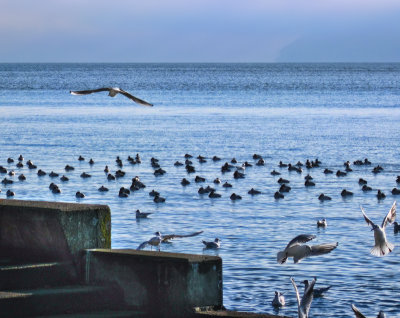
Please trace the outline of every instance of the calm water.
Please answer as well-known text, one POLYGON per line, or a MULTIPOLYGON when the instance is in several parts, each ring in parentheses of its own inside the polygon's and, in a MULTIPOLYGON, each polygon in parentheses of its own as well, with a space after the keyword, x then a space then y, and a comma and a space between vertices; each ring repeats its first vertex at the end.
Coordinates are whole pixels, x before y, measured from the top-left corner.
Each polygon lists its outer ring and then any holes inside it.
MULTIPOLYGON (((400 247, 395 248, 389 256, 381 258, 370 256, 369 251, 373 244, 373 234, 363 219, 359 206, 363 206, 371 219, 379 224, 396 198, 390 192, 396 185, 396 176, 400 174, 400 129, 400 64, 0 64, 0 124, 2 135, 0 142, 0 165, 16 172, 14 184, 1 187, 0 197, 5 198, 7 189, 13 189, 17 199, 28 199, 108 204, 112 211, 112 248, 135 248, 155 232, 184 234, 203 229, 201 236, 177 240, 161 247, 163 251, 214 254, 222 257, 224 266, 224 303, 227 308, 256 312, 276 313, 271 305, 275 289, 285 293, 287 304, 278 314, 298 316, 294 292, 289 278, 293 276, 297 282, 317 276, 317 286, 333 286, 324 298, 314 299, 311 309, 311 317, 353 317, 349 304, 355 303, 366 316, 375 316, 381 308, 390 317, 400 317, 400 304, 397 300, 400 290, 400 247), (276 264, 276 254, 295 236, 302 233, 317 234, 314 243, 339 242, 339 247, 329 255, 305 259, 300 263, 276 264), (152 108, 135 105, 123 96, 110 98, 104 93, 73 97, 68 91, 101 87, 118 86, 156 105, 152 108), (246 168, 244 179, 234 180, 232 173, 221 174, 221 165, 235 157, 241 165, 245 160, 254 164, 253 153, 262 155, 267 165, 246 168), (7 163, 8 156, 17 159, 20 153, 48 173, 54 171, 69 176, 69 182, 38 176, 37 171, 7 163), (294 163, 317 158, 322 161, 322 166, 299 174, 277 166, 280 161, 294 163), (352 166, 353 170, 346 178, 323 174, 323 169, 344 170, 343 162, 365 158, 372 162, 372 166, 352 166), (275 200, 272 195, 278 189, 277 178, 269 174, 275 168, 293 187, 283 200, 275 200), (126 177, 108 182, 103 171, 106 164, 115 172, 117 155, 123 159, 126 177), (120 186, 129 187, 133 176, 139 176, 147 187, 124 198, 117 197, 120 186), (184 161, 184 153, 192 154, 196 173, 188 175, 184 168, 172 165, 177 160, 184 161), (216 200, 197 194, 198 187, 212 185, 222 197, 216 200), (218 251, 203 251, 201 240, 212 240, 217 236, 223 241, 218 251), (150 157, 156 157, 167 175, 156 177, 150 164, 150 157), (167 199, 164 204, 155 204, 148 194, 153 188, 167 199), (198 163, 197 155, 221 157, 221 162, 198 163), (233 188, 228 190, 212 183, 215 177, 232 183, 233 188), (361 176, 374 190, 364 194, 357 182, 361 176), (135 209, 153 213, 149 219, 136 221, 135 209), (311 188, 304 187, 304 177, 308 172, 313 176, 316 186, 311 188), (137 154, 143 159, 141 165, 130 165, 126 159, 137 154), (51 182, 58 183, 63 193, 53 195, 48 188, 51 182), (327 229, 318 229, 315 221, 325 217, 329 223, 327 229), (342 199, 340 193, 343 188, 355 192, 352 198, 342 199), (317 196, 322 192, 332 197, 332 201, 320 203, 317 196), (232 202, 229 198, 232 191, 243 196, 241 201, 232 202), (379 163, 384 169, 382 173, 374 175, 370 170, 379 163), (377 188, 387 194, 386 200, 377 201, 377 188), (252 187, 264 192, 254 197, 247 194, 252 187), (204 184, 193 183, 196 175, 207 178, 204 184), (80 189, 87 197, 78 201, 74 195, 80 189), (188 187, 181 187, 180 182, 184 177, 192 181, 188 187), (102 184, 111 189, 106 194, 96 191, 102 184), (76 171, 64 172, 65 164, 73 165, 76 171), (21 183, 16 177, 23 172, 28 179, 21 183), (93 175, 86 180, 79 177, 84 171, 93 175), (79 154, 87 159, 82 162, 77 161, 79 154), (90 157, 96 162, 92 167, 88 162, 90 157)), ((393 228, 389 225, 387 235, 390 242, 400 246, 400 237, 393 234, 393 228)))

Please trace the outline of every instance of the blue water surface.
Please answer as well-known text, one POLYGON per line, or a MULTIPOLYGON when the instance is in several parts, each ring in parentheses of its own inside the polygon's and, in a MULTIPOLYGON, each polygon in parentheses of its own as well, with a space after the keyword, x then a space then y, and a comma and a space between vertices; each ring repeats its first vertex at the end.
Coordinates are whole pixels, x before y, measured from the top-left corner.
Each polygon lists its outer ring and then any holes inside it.
MULTIPOLYGON (((366 316, 375 316, 381 308, 390 317, 400 316, 400 304, 395 298, 400 292, 400 247, 382 259, 368 254, 374 243, 373 236, 360 211, 361 204, 370 218, 379 224, 397 198, 391 192, 400 173, 400 129, 400 64, 0 64, 0 165, 15 172, 16 176, 1 175, 15 181, 10 185, 1 185, 0 198, 5 198, 7 189, 14 191, 16 199, 108 204, 112 211, 112 248, 135 248, 155 232, 183 234, 204 230, 200 236, 177 240, 161 247, 162 251, 218 255, 223 259, 224 305, 229 309, 297 316, 297 306, 290 276, 297 282, 318 277, 317 287, 333 285, 325 297, 313 300, 310 317, 354 317, 349 305, 354 302, 366 316), (339 247, 330 254, 306 259, 299 263, 277 264, 275 255, 295 236, 303 233, 317 235, 311 244, 339 242, 339 247), (80 97, 71 95, 68 91, 96 88, 104 86, 117 86, 155 105, 151 107, 140 106, 120 95, 110 99, 105 92, 80 97), (54 171, 70 177, 68 182, 37 175, 37 170, 16 167, 17 157, 21 154, 47 173, 54 171), (233 172, 221 173, 221 165, 235 157, 239 166, 246 161, 254 165, 245 169, 245 179, 234 180, 233 172), (324 174, 323 169, 344 170, 343 162, 365 158, 373 163, 369 166, 352 166, 353 171, 343 178, 324 174), (279 161, 295 163, 319 158, 322 167, 307 170, 304 166, 301 174, 278 167, 279 161), (134 176, 139 176, 147 188, 133 193, 127 198, 118 198, 119 187, 129 187, 134 176), (108 165, 113 173, 119 169, 115 160, 119 156, 123 161, 126 177, 107 182, 104 166, 108 165), (274 199, 279 177, 289 179, 292 190, 281 200, 274 199), (277 312, 271 305, 275 289, 285 293, 287 305, 277 312), (196 172, 188 175, 184 167, 174 167, 174 161, 184 162, 185 153, 191 153, 196 172), (214 200, 198 193, 199 186, 213 186, 222 197, 214 200), (212 240, 217 237, 222 240, 221 248, 215 251, 203 250, 202 240, 212 240), (149 161, 153 156, 168 173, 156 177, 149 161), (166 198, 166 203, 155 204, 148 194, 153 188, 166 198), (365 194, 358 183, 359 178, 365 178, 373 190, 365 194), (216 177, 233 184, 231 190, 212 183, 216 177), (154 213, 148 219, 137 221, 135 210, 154 213), (316 187, 304 187, 304 176, 312 174, 316 187), (141 155, 142 164, 130 165, 126 157, 141 155), (316 221, 325 217, 329 223, 327 229, 317 229, 316 221), (52 194, 48 187, 51 182, 58 184, 62 194, 52 194), (262 155, 265 166, 255 166, 254 153, 262 155), (353 197, 344 199, 339 195, 344 188, 355 193, 353 197), (332 200, 321 203, 318 199, 320 192, 330 196, 332 200), (233 192, 242 196, 242 200, 232 202, 229 197, 233 192), (373 167, 379 164, 385 169, 379 174, 372 173, 373 167), (247 193, 252 187, 263 192, 253 197, 247 193), (378 200, 376 195, 378 188, 386 194, 386 199, 378 200), (205 183, 194 183, 195 175, 207 178, 205 183), (103 184, 111 190, 103 194, 97 190, 103 184), (85 193, 85 199, 75 199, 77 190, 85 193), (208 162, 198 163, 197 155, 205 156, 208 162), (91 174, 91 179, 80 178, 82 171, 91 174), (185 187, 180 184, 183 177, 192 183, 185 187), (76 169, 70 172, 63 170, 67 163, 76 169), (282 172, 282 176, 271 176, 272 169, 282 172), (27 181, 18 181, 20 173, 26 174, 27 181), (210 159, 215 155, 223 160, 216 162, 210 159), (7 163, 8 156, 14 158, 15 163, 7 163), (80 154, 86 161, 77 161, 80 154), (87 163, 92 157, 94 165, 87 163)), ((387 238, 395 245, 400 245, 400 236, 394 235, 392 226, 387 227, 387 238)))

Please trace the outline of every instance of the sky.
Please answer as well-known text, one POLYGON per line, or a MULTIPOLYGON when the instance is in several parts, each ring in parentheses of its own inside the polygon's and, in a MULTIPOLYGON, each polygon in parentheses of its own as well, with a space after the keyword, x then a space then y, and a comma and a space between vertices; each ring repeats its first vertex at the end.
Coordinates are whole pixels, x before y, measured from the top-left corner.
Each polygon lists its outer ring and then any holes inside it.
POLYGON ((163 0, 12 0, 1 0, 0 13, 0 62, 400 62, 400 0, 163 0))

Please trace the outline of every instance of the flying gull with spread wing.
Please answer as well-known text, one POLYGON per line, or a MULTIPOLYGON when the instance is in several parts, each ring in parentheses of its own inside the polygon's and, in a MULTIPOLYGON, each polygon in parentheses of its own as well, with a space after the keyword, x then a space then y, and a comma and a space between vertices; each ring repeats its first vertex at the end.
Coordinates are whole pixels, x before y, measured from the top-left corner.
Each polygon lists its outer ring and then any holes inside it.
POLYGON ((289 242, 285 249, 277 253, 277 263, 283 264, 286 262, 288 257, 293 257, 294 263, 297 263, 303 259, 310 256, 314 256, 326 254, 332 251, 338 246, 338 242, 315 245, 311 245, 301 244, 312 240, 317 237, 314 235, 302 234, 297 236, 289 242))
POLYGON ((73 95, 86 95, 98 92, 108 91, 109 92, 108 96, 113 97, 117 95, 119 93, 125 96, 130 99, 136 103, 146 106, 153 106, 153 104, 147 102, 134 96, 120 88, 116 87, 105 87, 103 88, 94 89, 90 90, 75 91, 71 91, 69 92, 73 95))
POLYGON ((202 233, 203 233, 203 231, 199 231, 190 234, 184 235, 173 234, 163 235, 162 236, 160 232, 155 232, 155 236, 153 237, 149 240, 142 243, 138 246, 137 250, 141 250, 145 248, 147 245, 154 246, 158 247, 159 252, 160 250, 160 244, 163 243, 169 243, 171 239, 180 238, 191 237, 196 236, 202 233))
POLYGON ((375 246, 371 249, 370 254, 377 256, 384 256, 390 253, 394 249, 394 245, 387 241, 386 235, 385 231, 387 223, 393 223, 395 219, 396 215, 396 200, 387 214, 383 220, 381 226, 375 224, 369 219, 365 213, 364 209, 360 206, 362 212, 366 223, 372 227, 371 231, 373 230, 374 232, 375 246))

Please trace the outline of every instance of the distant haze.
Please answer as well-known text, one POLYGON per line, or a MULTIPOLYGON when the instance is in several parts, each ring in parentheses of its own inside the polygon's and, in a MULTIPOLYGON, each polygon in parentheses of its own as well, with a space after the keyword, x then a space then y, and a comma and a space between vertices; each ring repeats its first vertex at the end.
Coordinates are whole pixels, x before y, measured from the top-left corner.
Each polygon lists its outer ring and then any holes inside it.
POLYGON ((45 0, 39 1, 17 0, 2 0, 0 14, 0 62, 400 62, 400 0, 251 0, 247 1, 225 0, 179 0, 161 1, 151 0, 141 1, 117 0, 113 1, 65 0, 45 0))

